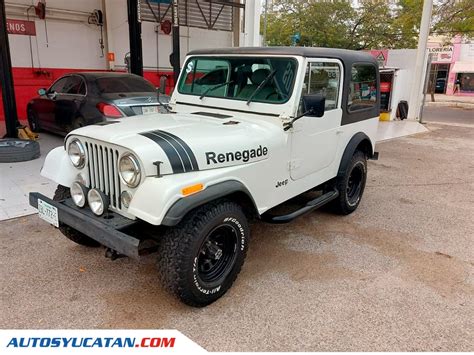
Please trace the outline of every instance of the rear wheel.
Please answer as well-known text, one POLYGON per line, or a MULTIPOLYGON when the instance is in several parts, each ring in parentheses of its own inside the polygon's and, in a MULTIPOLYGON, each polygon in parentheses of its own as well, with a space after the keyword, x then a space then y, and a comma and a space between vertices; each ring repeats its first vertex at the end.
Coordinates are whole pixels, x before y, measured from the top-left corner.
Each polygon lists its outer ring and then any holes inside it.
POLYGON ((231 287, 243 265, 247 250, 249 235, 249 227, 240 206, 230 201, 223 200, 219 202, 210 203, 200 207, 188 214, 178 226, 169 229, 163 237, 162 243, 157 262, 161 278, 165 286, 182 301, 190 306, 203 307, 217 300, 231 287))
POLYGON ((351 213, 357 209, 364 191, 367 177, 367 162, 365 154, 360 151, 356 151, 346 168, 343 174, 337 177, 336 183, 336 187, 339 192, 339 197, 332 202, 332 207, 335 212, 339 214, 346 215, 351 213))
MULTIPOLYGON (((101 244, 90 238, 84 234, 64 224, 60 223, 59 225, 59 229, 62 233, 66 237, 77 244, 90 247, 97 247, 101 244)), ((61 201, 71 197, 70 190, 69 188, 61 185, 58 185, 53 198, 54 201, 61 201)))

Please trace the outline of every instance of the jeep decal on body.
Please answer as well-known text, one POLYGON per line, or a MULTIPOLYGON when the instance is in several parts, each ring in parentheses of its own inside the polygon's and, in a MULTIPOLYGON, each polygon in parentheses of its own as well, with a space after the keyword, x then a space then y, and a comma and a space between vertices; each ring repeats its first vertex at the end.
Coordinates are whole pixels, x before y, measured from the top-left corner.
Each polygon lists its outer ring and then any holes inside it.
POLYGON ((206 161, 208 165, 212 164, 216 164, 228 162, 238 161, 242 160, 244 162, 248 162, 250 159, 254 159, 258 157, 266 156, 268 153, 268 147, 262 147, 260 144, 257 149, 250 149, 241 151, 233 152, 220 153, 210 152, 205 153, 206 157, 206 161))

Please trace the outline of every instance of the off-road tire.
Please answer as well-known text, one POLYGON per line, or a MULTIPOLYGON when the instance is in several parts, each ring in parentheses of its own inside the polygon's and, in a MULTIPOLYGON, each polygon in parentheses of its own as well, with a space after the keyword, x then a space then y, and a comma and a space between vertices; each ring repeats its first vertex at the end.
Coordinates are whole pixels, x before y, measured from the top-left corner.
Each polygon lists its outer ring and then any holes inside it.
POLYGON ((246 218, 240 206, 232 201, 220 200, 199 207, 192 211, 175 227, 168 229, 162 238, 157 263, 161 281, 165 287, 186 304, 195 307, 203 307, 210 304, 223 296, 237 278, 245 259, 248 247, 250 233, 246 218), (232 240, 235 240, 234 247, 233 261, 229 262, 227 272, 215 281, 205 282, 201 277, 202 264, 201 259, 206 257, 206 253, 203 252, 210 239, 219 228, 231 231, 232 240))
POLYGON ((3 139, 0 139, 0 163, 8 163, 28 161, 36 159, 40 157, 40 144, 36 141, 11 138, 7 138, 3 139))
POLYGON ((331 206, 333 212, 343 215, 348 215, 356 210, 361 200, 365 187, 367 176, 367 160, 365 154, 361 151, 356 151, 346 168, 343 174, 339 175, 336 179, 336 187, 339 192, 338 198, 332 201, 331 206), (349 181, 355 172, 360 172, 360 187, 355 189, 353 195, 350 194, 351 190, 349 181))
MULTIPOLYGON (((101 244, 78 231, 64 224, 60 223, 59 225, 59 229, 62 233, 66 237, 77 244, 89 247, 99 247, 101 244)), ((53 198, 54 201, 61 201, 71 197, 69 188, 61 185, 58 185, 53 198)))

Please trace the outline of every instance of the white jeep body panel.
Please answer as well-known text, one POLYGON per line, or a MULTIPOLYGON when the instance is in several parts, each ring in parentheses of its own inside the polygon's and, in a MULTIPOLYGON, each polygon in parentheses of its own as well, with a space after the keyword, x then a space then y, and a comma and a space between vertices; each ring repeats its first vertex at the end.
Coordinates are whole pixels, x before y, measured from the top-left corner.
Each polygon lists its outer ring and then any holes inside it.
MULTIPOLYGON (((154 225, 160 225, 171 206, 181 199, 186 199, 181 189, 203 183, 204 189, 225 181, 238 181, 248 190, 260 214, 335 177, 337 173, 346 147, 355 134, 362 132, 370 138, 373 152, 378 122, 378 116, 342 126, 341 90, 336 108, 325 112, 323 117, 303 117, 294 123, 294 127, 284 132, 283 124, 295 116, 299 105, 305 65, 309 60, 303 57, 295 57, 300 65, 291 98, 283 105, 229 100, 218 98, 184 95, 175 90, 171 100, 172 113, 130 117, 116 123, 83 127, 74 131, 66 138, 65 148, 74 137, 86 145, 88 150, 95 150, 94 156, 88 151, 85 169, 76 169, 71 163, 64 147, 57 148, 50 152, 40 174, 62 185, 69 186, 78 178, 90 186, 93 172, 89 172, 88 167, 98 154, 104 154, 104 160, 97 160, 96 165, 113 172, 119 158, 126 153, 131 153, 139 160, 142 171, 141 181, 137 188, 128 187, 117 177, 96 175, 97 187, 118 192, 129 191, 133 197, 128 208, 118 205, 110 207, 113 211, 132 219, 138 218, 154 225), (225 118, 209 117, 214 113, 229 116, 225 118), (155 163, 160 162, 160 177, 155 163)), ((336 62, 343 68, 342 63, 336 59, 319 59, 336 62)))

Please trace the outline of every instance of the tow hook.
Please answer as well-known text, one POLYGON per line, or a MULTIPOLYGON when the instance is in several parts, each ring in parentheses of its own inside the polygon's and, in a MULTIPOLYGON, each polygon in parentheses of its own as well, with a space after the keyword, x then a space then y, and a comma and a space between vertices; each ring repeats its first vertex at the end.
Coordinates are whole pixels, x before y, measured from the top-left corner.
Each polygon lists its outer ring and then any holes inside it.
POLYGON ((120 254, 116 251, 110 248, 106 248, 105 255, 106 258, 110 258, 113 261, 120 258, 126 257, 125 255, 121 254, 120 254))

